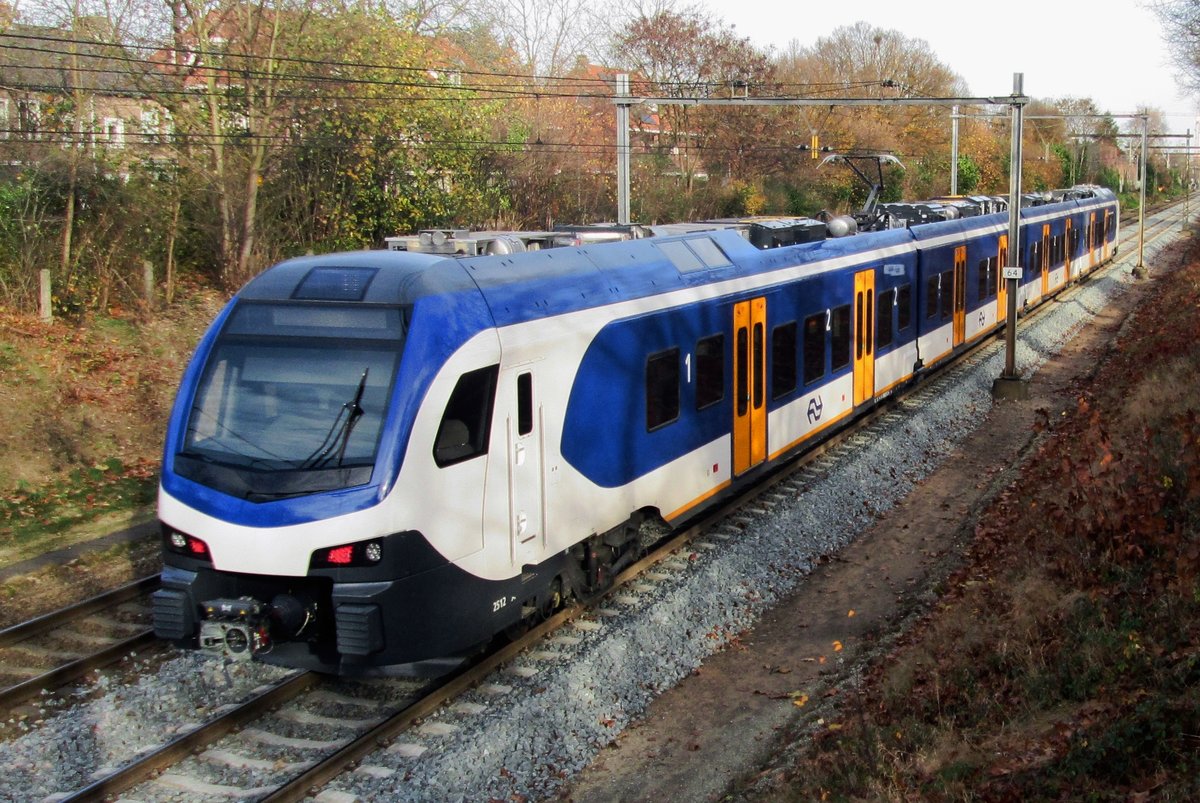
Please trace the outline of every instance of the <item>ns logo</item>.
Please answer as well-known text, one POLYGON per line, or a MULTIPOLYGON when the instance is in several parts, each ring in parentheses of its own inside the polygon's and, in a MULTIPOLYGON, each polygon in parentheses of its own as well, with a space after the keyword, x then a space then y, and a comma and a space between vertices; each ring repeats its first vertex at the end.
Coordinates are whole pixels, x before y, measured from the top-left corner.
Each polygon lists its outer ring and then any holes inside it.
POLYGON ((807 411, 807 419, 810 424, 814 424, 820 421, 823 411, 823 401, 819 395, 809 400, 807 411))

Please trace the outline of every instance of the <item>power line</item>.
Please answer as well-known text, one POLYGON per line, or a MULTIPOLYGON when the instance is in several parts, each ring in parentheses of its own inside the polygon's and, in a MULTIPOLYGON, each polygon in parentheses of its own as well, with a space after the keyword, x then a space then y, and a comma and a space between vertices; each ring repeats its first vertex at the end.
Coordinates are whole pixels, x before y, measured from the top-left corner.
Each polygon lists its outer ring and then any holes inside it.
MULTIPOLYGON (((16 33, 0 33, 0 47, 16 47, 2 44, 4 39, 17 39, 105 47, 118 47, 125 50, 146 51, 151 53, 174 52, 199 56, 207 53, 230 58, 310 65, 315 66, 386 70, 419 73, 432 71, 457 73, 463 75, 542 81, 567 81, 575 83, 609 86, 606 79, 569 76, 530 75, 509 72, 476 70, 449 64, 432 64, 408 66, 392 65, 373 62, 339 61, 292 56, 261 56, 257 54, 243 54, 187 48, 177 51, 172 44, 145 45, 131 44, 107 44, 94 40, 16 33)), ((103 55, 92 55, 96 58, 111 58, 115 60, 154 63, 128 56, 114 57, 103 55)), ((62 50, 55 48, 47 48, 40 51, 61 56, 62 50)), ((165 62, 170 66, 178 66, 170 62, 165 62)))
MULTIPOLYGON (((507 72, 491 72, 432 64, 409 67, 366 62, 320 60, 296 57, 218 53, 224 61, 234 61, 302 64, 331 69, 364 69, 416 74, 442 73, 488 78, 555 82, 559 86, 555 89, 537 86, 517 90, 487 83, 455 85, 432 81, 401 81, 303 73, 284 73, 231 66, 227 63, 210 65, 178 64, 171 61, 159 62, 130 56, 107 53, 79 52, 76 57, 136 64, 151 68, 165 69, 212 70, 283 81, 325 82, 351 84, 402 86, 502 93, 534 97, 593 98, 612 98, 608 79, 571 76, 530 76, 507 72), (563 91, 573 85, 606 90, 601 94, 580 91, 563 91)), ((168 47, 106 45, 92 41, 8 34, 0 34, 0 49, 5 49, 62 56, 62 50, 3 43, 4 38, 9 38, 93 46, 148 50, 155 53, 176 52, 168 47)), ((794 86, 815 95, 878 87, 896 88, 892 81, 837 81, 816 83, 772 82, 762 87, 780 91, 794 86)), ((727 82, 699 80, 683 81, 655 81, 651 79, 636 79, 634 86, 652 89, 661 94, 673 94, 672 90, 709 91, 733 89, 733 85, 727 82)), ((118 70, 57 65, 57 69, 106 74, 120 76, 129 74, 118 70)), ((28 65, 3 65, 14 68, 37 69, 28 65)), ((198 50, 179 51, 191 55, 203 55, 198 50)), ((149 77, 152 73, 141 71, 138 77, 149 77)), ((163 79, 170 76, 154 76, 163 79)))
MULTIPOLYGON (((160 134, 140 132, 123 132, 121 144, 113 143, 109 135, 98 132, 91 136, 94 148, 108 152, 116 152, 135 147, 151 150, 191 144, 208 144, 219 141, 229 144, 244 140, 292 143, 299 149, 333 146, 348 146, 364 143, 393 145, 402 148, 418 150, 458 149, 475 151, 493 149, 501 153, 578 153, 611 155, 612 143, 602 142, 541 141, 534 143, 484 139, 472 140, 463 139, 360 136, 311 134, 300 138, 287 134, 248 134, 219 135, 202 132, 185 134, 160 134)), ((33 132, 21 129, 0 129, 0 149, 41 144, 79 144, 77 132, 61 129, 49 129, 33 132)), ((687 145, 687 150, 705 153, 726 153, 751 154, 762 153, 795 154, 795 147, 789 144, 721 145, 696 143, 687 145)), ((653 149, 636 151, 634 155, 657 156, 662 154, 653 149)))

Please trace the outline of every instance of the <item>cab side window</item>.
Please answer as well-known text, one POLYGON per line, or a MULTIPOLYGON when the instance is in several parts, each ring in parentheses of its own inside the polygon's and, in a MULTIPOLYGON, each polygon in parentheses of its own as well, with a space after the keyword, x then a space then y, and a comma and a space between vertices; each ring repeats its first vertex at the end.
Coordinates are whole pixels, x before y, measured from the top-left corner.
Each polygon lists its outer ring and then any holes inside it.
POLYGON ((451 395, 439 425, 434 450, 435 463, 440 467, 452 465, 487 453, 490 430, 499 366, 494 365, 462 374, 451 395))

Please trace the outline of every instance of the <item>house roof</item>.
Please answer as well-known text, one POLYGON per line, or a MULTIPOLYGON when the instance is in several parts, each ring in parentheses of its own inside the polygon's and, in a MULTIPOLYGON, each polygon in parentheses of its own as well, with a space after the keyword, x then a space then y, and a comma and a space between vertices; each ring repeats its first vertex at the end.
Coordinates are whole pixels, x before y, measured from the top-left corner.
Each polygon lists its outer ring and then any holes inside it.
POLYGON ((78 89, 97 94, 142 95, 131 75, 127 52, 119 44, 111 44, 111 33, 105 34, 106 23, 84 19, 78 29, 73 31, 45 26, 15 24, 0 35, 0 87, 23 92, 43 93, 64 92, 78 89), (74 72, 75 82, 70 81, 74 72))

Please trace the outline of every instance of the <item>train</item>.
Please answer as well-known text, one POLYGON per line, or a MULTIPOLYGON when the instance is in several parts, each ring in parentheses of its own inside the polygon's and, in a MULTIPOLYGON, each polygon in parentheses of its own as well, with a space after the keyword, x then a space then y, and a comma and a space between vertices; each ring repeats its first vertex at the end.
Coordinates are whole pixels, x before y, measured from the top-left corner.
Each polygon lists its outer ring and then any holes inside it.
MULTIPOLYGON (((547 232, 429 231, 388 240, 388 249, 301 257, 280 262, 248 282, 213 321, 183 375, 166 430, 158 503, 164 564, 152 607, 156 635, 186 648, 343 675, 440 670, 502 635, 548 615, 570 598, 595 599, 640 555, 644 523, 673 526, 698 516, 1005 324, 1008 214, 1001 198, 881 205, 869 218, 746 218, 660 226, 583 226, 547 232)), ((1119 202, 1109 189, 1087 186, 1028 197, 1019 211, 1018 308, 1030 307, 1112 259, 1117 249, 1119 202)))

